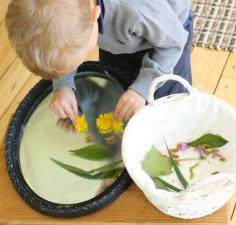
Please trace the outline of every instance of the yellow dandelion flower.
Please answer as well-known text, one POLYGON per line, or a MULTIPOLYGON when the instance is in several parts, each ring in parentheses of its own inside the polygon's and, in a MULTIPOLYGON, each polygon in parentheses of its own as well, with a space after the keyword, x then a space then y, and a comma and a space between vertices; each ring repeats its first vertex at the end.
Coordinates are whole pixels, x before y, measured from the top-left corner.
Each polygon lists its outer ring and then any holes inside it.
POLYGON ((79 116, 77 117, 75 127, 78 133, 82 134, 88 131, 88 125, 85 115, 81 115, 83 116, 79 116))
POLYGON ((113 113, 108 113, 104 114, 100 114, 96 121, 96 124, 99 131, 100 132, 103 134, 105 134, 109 133, 113 131, 113 125, 112 127, 113 119, 113 113))
POLYGON ((119 121, 115 119, 113 119, 113 123, 112 124, 114 132, 121 133, 125 132, 124 131, 124 126, 125 126, 123 122, 121 121, 119 121))

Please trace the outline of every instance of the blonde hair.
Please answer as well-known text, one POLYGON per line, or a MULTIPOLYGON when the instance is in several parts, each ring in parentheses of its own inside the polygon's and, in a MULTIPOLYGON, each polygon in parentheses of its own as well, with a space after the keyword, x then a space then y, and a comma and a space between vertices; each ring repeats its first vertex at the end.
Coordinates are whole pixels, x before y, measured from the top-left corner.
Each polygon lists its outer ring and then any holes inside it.
POLYGON ((91 33, 92 29, 92 22, 90 12, 90 0, 12 0, 9 5, 6 17, 6 25, 9 38, 17 54, 22 60, 25 66, 32 72, 45 78, 49 77, 53 77, 63 71, 65 59, 64 53, 77 51, 85 46, 86 40, 91 33))

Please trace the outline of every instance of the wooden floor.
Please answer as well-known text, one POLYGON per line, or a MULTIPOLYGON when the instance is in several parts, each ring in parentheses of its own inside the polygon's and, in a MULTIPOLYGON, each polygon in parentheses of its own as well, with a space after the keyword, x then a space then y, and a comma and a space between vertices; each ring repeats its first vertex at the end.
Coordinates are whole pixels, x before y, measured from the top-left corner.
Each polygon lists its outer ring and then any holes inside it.
MULTIPOLYGON (((100 212, 87 217, 71 220, 55 219, 39 214, 27 206, 16 193, 11 183, 7 173, 4 158, 4 137, 10 120, 20 102, 26 94, 39 80, 39 78, 30 73, 16 56, 8 41, 4 24, 4 16, 8 2, 8 0, 0 0, 0 224, 83 224, 153 224, 202 224, 229 224, 236 225, 236 215, 233 215, 234 208, 236 201, 236 196, 225 206, 220 210, 212 215, 198 220, 186 221, 172 218, 165 215, 158 211, 150 204, 146 200, 134 184, 116 201, 100 212)), ((194 47, 192 53, 193 85, 200 90, 213 94, 227 101, 236 108, 236 53, 232 53, 221 51, 217 51, 194 47)), ((91 60, 97 60, 97 51, 94 51, 89 58, 91 60)))

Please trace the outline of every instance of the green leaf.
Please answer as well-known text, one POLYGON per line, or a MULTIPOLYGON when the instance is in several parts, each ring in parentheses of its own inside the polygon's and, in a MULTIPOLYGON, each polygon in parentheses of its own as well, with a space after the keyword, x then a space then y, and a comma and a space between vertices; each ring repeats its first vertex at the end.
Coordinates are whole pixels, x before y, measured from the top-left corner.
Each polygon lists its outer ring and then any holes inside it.
POLYGON ((89 179, 104 179, 116 177, 119 175, 122 170, 122 168, 115 168, 111 170, 103 171, 105 172, 100 172, 93 174, 91 172, 87 171, 84 170, 67 164, 63 163, 52 158, 50 159, 59 166, 72 173, 78 176, 89 179))
POLYGON ((94 178, 92 179, 103 179, 114 178, 118 177, 118 175, 122 172, 123 168, 116 168, 114 169, 113 169, 109 171, 102 172, 94 174, 94 178))
POLYGON ((101 161, 105 159, 110 158, 113 156, 113 151, 109 148, 103 145, 99 144, 94 144, 87 146, 83 148, 76 150, 70 150, 70 152, 74 154, 76 156, 86 159, 94 161, 101 161))
POLYGON ((166 147, 167 148, 171 163, 174 169, 179 180, 185 189, 187 188, 188 184, 188 183, 182 174, 178 166, 177 165, 176 161, 174 160, 169 149, 167 144, 165 140, 164 140, 166 147))
MULTIPOLYGON (((89 173, 100 172, 105 172, 109 170, 111 170, 115 168, 120 164, 121 164, 122 160, 120 160, 116 162, 113 162, 104 166, 94 169, 93 168, 92 170, 88 171, 89 173)), ((120 166, 119 168, 121 168, 120 166)))
POLYGON ((163 189, 169 191, 173 191, 171 190, 178 192, 182 191, 182 190, 178 188, 163 180, 162 178, 158 177, 153 177, 152 179, 157 189, 158 188, 163 189))
POLYGON ((154 183, 156 188, 162 189, 168 191, 170 191, 170 189, 157 178, 159 177, 156 177, 152 178, 152 179, 154 183))
POLYGON ((216 149, 212 148, 214 149, 207 150, 206 148, 204 151, 206 155, 210 155, 212 153, 216 151, 216 149))
POLYGON ((170 162, 169 157, 164 157, 158 149, 153 146, 152 146, 151 150, 146 154, 144 158, 141 162, 142 167, 145 172, 151 177, 157 177, 165 175, 168 175, 172 173, 172 169, 171 171, 172 166, 170 162))
POLYGON ((210 148, 218 148, 223 146, 229 142, 220 136, 219 135, 207 134, 206 134, 202 136, 196 140, 192 142, 188 143, 187 144, 192 147, 197 147, 204 144, 209 144, 210 146, 210 148))
POLYGON ((198 162, 191 167, 190 168, 189 170, 190 174, 190 179, 194 179, 193 178, 195 175, 193 170, 198 166, 199 166, 199 162, 198 162))

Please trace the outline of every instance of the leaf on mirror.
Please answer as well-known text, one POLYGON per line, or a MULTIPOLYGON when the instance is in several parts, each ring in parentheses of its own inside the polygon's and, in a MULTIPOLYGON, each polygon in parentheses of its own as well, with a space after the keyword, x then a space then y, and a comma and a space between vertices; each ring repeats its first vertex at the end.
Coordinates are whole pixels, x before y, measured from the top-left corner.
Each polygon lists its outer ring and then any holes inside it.
POLYGON ((166 146, 170 159, 172 165, 179 180, 185 189, 187 188, 188 184, 188 183, 182 174, 176 162, 173 158, 168 146, 165 140, 164 141, 166 146))
POLYGON ((94 179, 103 179, 113 178, 117 178, 120 174, 122 172, 123 168, 117 168, 113 169, 109 171, 102 172, 94 174, 94 178, 95 177, 94 179))
POLYGON ((50 159, 59 166, 65 169, 82 177, 90 179, 90 178, 92 175, 86 171, 82 169, 66 164, 52 158, 50 159))
POLYGON ((50 159, 59 166, 72 173, 78 176, 89 179, 104 179, 117 177, 121 172, 124 169, 122 168, 114 168, 110 170, 107 170, 103 172, 91 173, 93 172, 83 170, 83 169, 72 166, 61 162, 52 158, 50 159))
POLYGON ((162 178, 158 177, 153 177, 152 179, 156 187, 157 188, 158 188, 169 191, 173 191, 178 192, 182 191, 182 190, 165 181, 162 178))
POLYGON ((210 134, 206 134, 202 136, 196 140, 192 142, 188 143, 187 144, 192 147, 197 147, 201 145, 209 145, 208 149, 209 148, 218 148, 223 146, 229 142, 222 137, 218 135, 210 134))
MULTIPOLYGON (((115 168, 124 161, 120 160, 119 161, 113 162, 98 168, 90 170, 91 171, 87 171, 90 173, 99 172, 103 172, 114 169, 115 168)), ((118 168, 122 168, 124 167, 120 167, 118 168)))
POLYGON ((171 167, 172 169, 171 161, 170 163, 169 157, 162 155, 160 151, 153 145, 150 151, 146 154, 144 159, 141 161, 142 169, 151 177, 157 177, 171 174, 172 172, 171 167))
POLYGON ((114 155, 112 150, 109 148, 101 144, 94 144, 87 146, 77 150, 70 150, 71 153, 73 153, 73 155, 86 159, 94 161, 101 161, 105 159, 110 158, 114 155))

